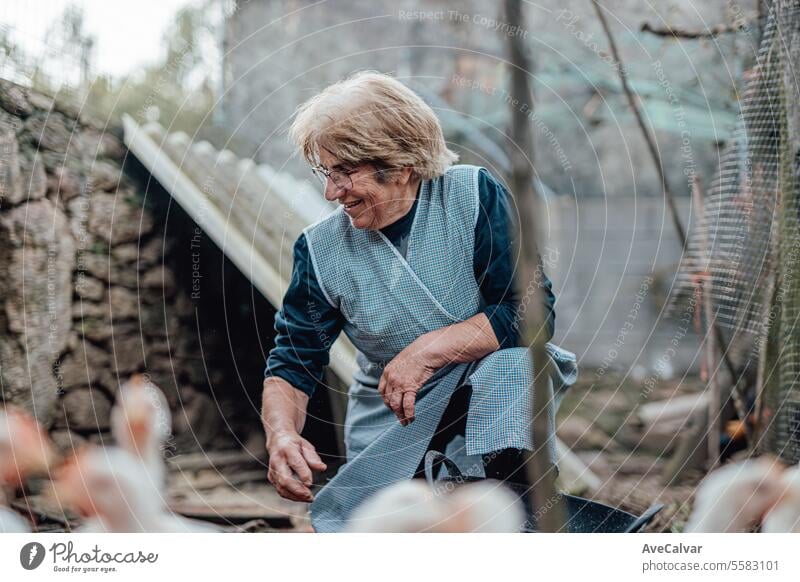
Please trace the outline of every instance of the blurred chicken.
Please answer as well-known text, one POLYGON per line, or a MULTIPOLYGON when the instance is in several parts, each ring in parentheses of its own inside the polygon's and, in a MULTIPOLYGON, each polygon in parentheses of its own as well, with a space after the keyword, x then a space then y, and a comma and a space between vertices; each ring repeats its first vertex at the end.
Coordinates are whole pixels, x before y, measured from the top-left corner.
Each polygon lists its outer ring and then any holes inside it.
POLYGON ((30 524, 24 518, 14 511, 3 506, 2 502, 0 502, 0 533, 28 533, 31 531, 30 524))
POLYGON ((517 496, 498 481, 488 480, 459 487, 450 496, 450 504, 453 509, 451 523, 452 531, 490 533, 515 533, 520 531, 525 522, 525 515, 523 507, 517 496))
POLYGON ((142 460, 153 483, 160 489, 164 488, 166 477, 166 470, 163 455, 164 446, 171 435, 171 416, 168 404, 161 390, 143 375, 137 374, 121 386, 118 398, 111 414, 111 430, 117 444, 121 447, 142 460))
POLYGON ((356 533, 402 533, 426 531, 436 531, 446 519, 445 506, 426 483, 420 480, 413 479, 392 485, 378 492, 354 510, 350 518, 347 530, 356 533))
POLYGON ((505 487, 494 481, 488 481, 460 486, 451 493, 436 494, 424 481, 413 479, 389 486, 366 501, 353 512, 347 530, 356 533, 373 533, 384 532, 401 533, 422 532, 441 533, 474 532, 494 533, 505 532, 519 532, 524 522, 524 513, 521 505, 514 494, 505 487))
POLYGON ((762 524, 762 533, 800 533, 800 467, 795 466, 785 470, 781 477, 781 494, 780 498, 773 508, 767 513, 762 524))
POLYGON ((30 475, 47 473, 54 456, 53 448, 48 436, 32 416, 21 410, 11 406, 0 409, 0 485, 15 487, 20 486, 30 475))
POLYGON ((21 486, 29 476, 47 472, 54 456, 53 449, 49 439, 33 417, 21 410, 11 406, 0 409, 0 532, 6 533, 17 532, 22 533, 30 531, 29 524, 20 516, 6 507, 6 497, 8 492, 21 486))
POLYGON ((163 509, 163 501, 160 490, 152 480, 147 468, 138 458, 127 451, 116 447, 87 447, 77 453, 59 468, 53 487, 53 494, 57 501, 73 509, 86 518, 86 522, 77 532, 91 532, 206 533, 220 530, 206 523, 179 517, 163 509))
POLYGON ((782 481, 783 465, 772 457, 762 457, 738 463, 727 465, 711 473, 703 480, 697 493, 693 510, 685 531, 689 533, 723 533, 747 531, 753 524, 760 523, 765 514, 771 510, 781 498, 786 486, 782 481))

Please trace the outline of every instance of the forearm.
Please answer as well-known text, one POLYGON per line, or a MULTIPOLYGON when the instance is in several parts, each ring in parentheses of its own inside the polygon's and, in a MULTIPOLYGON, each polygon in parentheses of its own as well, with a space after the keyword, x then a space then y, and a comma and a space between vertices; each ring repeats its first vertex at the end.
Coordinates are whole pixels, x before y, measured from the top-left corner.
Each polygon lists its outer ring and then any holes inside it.
POLYGON ((295 388, 281 377, 269 377, 264 380, 262 399, 262 421, 266 436, 268 447, 272 437, 277 434, 291 432, 300 433, 304 425, 309 397, 301 391, 295 388))
POLYGON ((490 322, 485 313, 480 313, 464 321, 432 331, 422 336, 409 346, 413 350, 437 369, 448 364, 470 362, 480 359, 497 350, 500 346, 490 322))

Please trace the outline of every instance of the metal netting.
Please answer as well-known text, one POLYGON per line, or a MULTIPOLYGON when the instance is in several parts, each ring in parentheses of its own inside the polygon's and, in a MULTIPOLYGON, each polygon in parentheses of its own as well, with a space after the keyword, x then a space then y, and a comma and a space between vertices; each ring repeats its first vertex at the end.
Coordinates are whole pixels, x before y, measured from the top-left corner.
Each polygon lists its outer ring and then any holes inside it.
POLYGON ((731 360, 739 370, 758 368, 758 383, 762 387, 757 397, 763 423, 769 427, 765 447, 792 462, 800 461, 800 388, 796 384, 800 370, 800 338, 794 325, 800 312, 800 288, 798 274, 800 247, 800 207, 797 174, 800 145, 800 126, 796 110, 800 105, 800 94, 794 72, 800 53, 800 7, 796 1, 775 1, 765 24, 755 64, 745 75, 745 87, 740 97, 740 114, 733 138, 722 154, 720 165, 697 213, 694 227, 689 235, 686 252, 680 266, 671 303, 673 308, 708 288, 715 322, 723 331, 731 360))

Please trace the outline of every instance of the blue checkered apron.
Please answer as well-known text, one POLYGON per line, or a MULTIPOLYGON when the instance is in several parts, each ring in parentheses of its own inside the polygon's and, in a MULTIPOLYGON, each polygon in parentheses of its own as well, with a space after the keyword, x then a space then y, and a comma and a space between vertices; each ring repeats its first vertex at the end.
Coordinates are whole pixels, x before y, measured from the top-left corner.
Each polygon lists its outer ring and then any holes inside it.
MULTIPOLYGON (((532 449, 530 391, 534 371, 526 348, 499 350, 474 363, 449 365, 438 371, 418 392, 414 422, 402 427, 393 412, 385 406, 377 389, 382 370, 399 352, 423 334, 472 317, 481 309, 480 290, 473 271, 474 231, 479 212, 478 167, 462 165, 451 167, 443 176, 422 182, 405 258, 380 231, 355 229, 342 208, 305 230, 312 265, 326 300, 343 314, 346 321, 343 330, 358 350, 355 378, 349 389, 345 433, 347 462, 318 494, 311 506, 312 524, 317 532, 341 531, 352 509, 384 486, 412 477, 423 456, 454 390, 466 381, 473 386, 465 437, 465 455, 481 455, 508 447, 532 449)), ((576 370, 574 355, 548 343, 557 391, 575 381, 576 370)), ((544 443, 555 461, 554 440, 544 443)), ((545 420, 554 435, 552 414, 545 420)))

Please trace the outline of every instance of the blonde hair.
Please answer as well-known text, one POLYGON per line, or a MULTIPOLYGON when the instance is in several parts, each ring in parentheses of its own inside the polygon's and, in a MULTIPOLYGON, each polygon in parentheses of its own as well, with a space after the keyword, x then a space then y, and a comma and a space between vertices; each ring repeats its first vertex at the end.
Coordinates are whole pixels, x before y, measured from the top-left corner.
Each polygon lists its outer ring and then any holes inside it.
POLYGON ((325 149, 347 166, 353 167, 366 163, 377 167, 380 177, 405 167, 411 168, 414 175, 422 179, 431 179, 443 174, 459 157, 446 146, 440 123, 433 111, 417 94, 397 80, 385 74, 365 71, 331 85, 299 107, 289 133, 290 137, 311 165, 319 164, 319 149, 325 149))

